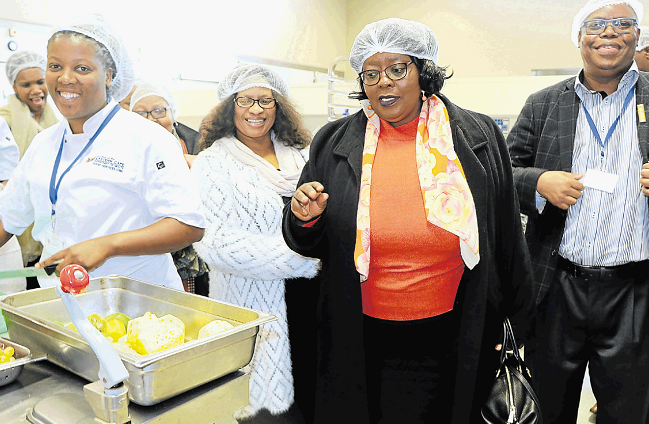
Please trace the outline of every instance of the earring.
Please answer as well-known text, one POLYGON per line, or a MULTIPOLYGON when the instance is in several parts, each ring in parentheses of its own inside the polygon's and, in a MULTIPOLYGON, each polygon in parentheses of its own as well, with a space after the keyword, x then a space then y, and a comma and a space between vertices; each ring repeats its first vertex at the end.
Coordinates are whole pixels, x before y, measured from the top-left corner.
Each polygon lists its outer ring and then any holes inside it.
POLYGON ((422 101, 426 101, 427 99, 426 94, 425 96, 425 92, 426 91, 422 90, 422 101))
POLYGON ((371 105, 372 104, 368 105, 368 109, 371 110, 373 109, 371 105))

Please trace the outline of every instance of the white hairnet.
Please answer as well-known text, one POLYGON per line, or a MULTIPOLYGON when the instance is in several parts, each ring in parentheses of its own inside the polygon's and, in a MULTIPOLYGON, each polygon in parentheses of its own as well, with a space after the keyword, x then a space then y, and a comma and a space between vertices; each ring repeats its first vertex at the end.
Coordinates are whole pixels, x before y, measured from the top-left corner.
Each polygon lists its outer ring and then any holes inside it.
POLYGON ((124 99, 131 91, 135 77, 131 60, 121 38, 114 28, 107 22, 103 16, 96 14, 79 18, 55 29, 52 35, 62 31, 70 31, 82 34, 96 41, 105 47, 111 55, 116 67, 116 75, 113 76, 112 84, 109 89, 109 95, 118 102, 124 99))
POLYGON ((280 75, 265 66, 253 64, 244 64, 236 67, 220 82, 217 88, 217 98, 222 101, 231 95, 253 87, 264 87, 275 91, 287 97, 291 94, 288 85, 280 75))
POLYGON ((138 81, 137 87, 131 98, 130 111, 132 111, 139 101, 150 96, 157 96, 165 100, 169 107, 174 121, 179 117, 179 109, 178 104, 169 90, 165 87, 159 84, 148 82, 138 81))
POLYGON ((10 84, 13 86, 19 72, 25 69, 34 68, 39 68, 44 71, 46 66, 46 59, 37 53, 32 51, 21 51, 13 54, 8 58, 5 66, 6 70, 6 74, 10 84))
POLYGON ((645 26, 639 26, 640 31, 640 35, 638 41, 638 43, 636 47, 636 51, 641 51, 646 48, 649 44, 649 27, 645 26))
POLYGON ((579 47, 578 35, 583 24, 589 15, 602 8, 610 5, 625 4, 632 8, 636 16, 638 23, 642 22, 643 16, 643 6, 638 0, 626 0, 622 1, 618 0, 589 0, 586 4, 576 15, 573 20, 571 35, 571 40, 575 46, 579 47))
POLYGON ((392 53, 403 54, 423 59, 428 59, 436 63, 438 55, 438 45, 436 37, 431 28, 419 22, 395 18, 390 18, 367 24, 356 37, 350 51, 349 60, 351 66, 358 74, 362 72, 364 62, 370 57, 377 53, 392 53))

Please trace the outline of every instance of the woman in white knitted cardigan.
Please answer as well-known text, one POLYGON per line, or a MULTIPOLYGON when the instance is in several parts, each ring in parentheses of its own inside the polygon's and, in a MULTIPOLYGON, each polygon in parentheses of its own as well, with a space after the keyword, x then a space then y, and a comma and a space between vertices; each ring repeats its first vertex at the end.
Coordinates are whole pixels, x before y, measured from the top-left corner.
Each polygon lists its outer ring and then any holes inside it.
POLYGON ((203 239, 194 246, 199 255, 210 267, 210 297, 275 315, 279 320, 261 326, 250 368, 250 405, 234 415, 242 422, 269 421, 268 414, 280 418, 293 403, 294 394, 285 297, 285 279, 301 277, 314 278, 320 265, 317 260, 304 257, 290 250, 283 240, 281 227, 284 199, 292 196, 306 160, 306 148, 310 142, 310 134, 303 127, 298 113, 288 99, 288 86, 276 73, 260 65, 244 65, 234 69, 218 87, 217 95, 221 101, 202 122, 200 130, 203 149, 191 168, 198 182, 208 224, 203 239))

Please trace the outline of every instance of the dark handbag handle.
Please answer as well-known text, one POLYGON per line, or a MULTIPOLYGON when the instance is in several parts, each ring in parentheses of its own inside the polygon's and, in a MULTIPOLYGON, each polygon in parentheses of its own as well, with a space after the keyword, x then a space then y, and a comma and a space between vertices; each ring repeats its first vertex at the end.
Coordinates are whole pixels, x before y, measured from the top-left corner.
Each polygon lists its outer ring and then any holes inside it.
POLYGON ((508 352, 511 347, 512 355, 516 361, 519 366, 522 367, 523 362, 520 356, 512 327, 509 318, 506 316, 503 320, 503 339, 501 352, 500 357, 500 362, 501 366, 504 364, 508 357, 508 352))
POLYGON ((540 403, 537 396, 528 379, 531 379, 531 375, 526 365, 520 356, 518 345, 516 342, 512 326, 508 317, 503 318, 503 346, 501 350, 501 356, 500 361, 501 369, 505 366, 505 362, 509 359, 513 357, 516 363, 515 367, 508 367, 512 373, 521 383, 526 390, 531 396, 533 400, 539 408, 539 423, 542 423, 542 418, 540 414, 540 403), (507 352, 510 347, 511 349, 511 355, 507 352))
POLYGON ((543 424, 540 404, 531 384, 531 375, 520 355, 511 324, 507 316, 503 320, 503 335, 502 348, 500 354, 500 364, 490 391, 481 409, 481 414, 485 423, 494 424, 512 423, 543 424))

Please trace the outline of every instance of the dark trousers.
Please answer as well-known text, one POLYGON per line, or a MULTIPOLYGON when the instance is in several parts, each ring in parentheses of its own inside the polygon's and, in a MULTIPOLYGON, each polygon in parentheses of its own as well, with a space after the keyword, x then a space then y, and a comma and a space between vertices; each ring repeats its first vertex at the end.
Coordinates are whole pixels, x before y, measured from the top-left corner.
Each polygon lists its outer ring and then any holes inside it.
POLYGON ((450 423, 453 404, 454 382, 457 360, 458 314, 452 311, 440 316, 413 321, 387 321, 364 316, 364 325, 367 377, 367 390, 371 424, 385 424, 450 423))
POLYGON ((593 391, 598 403, 597 424, 647 424, 649 403, 649 329, 648 322, 649 269, 636 278, 596 277, 577 277, 559 268, 547 296, 540 305, 535 339, 526 355, 538 393, 544 417, 544 424, 567 424, 576 422, 578 408, 585 370, 588 364, 593 391))
POLYGON ((294 402, 293 409, 299 411, 304 418, 305 423, 314 423, 315 396, 317 371, 317 320, 316 316, 319 282, 317 278, 310 280, 303 278, 285 279, 285 293, 287 313, 288 330, 291 354, 292 370, 294 382, 294 402))
MULTIPOLYGON (((27 281, 26 288, 28 290, 36 289, 40 288, 37 277, 26 277, 26 283, 27 281)), ((27 264, 27 267, 32 267, 37 263, 39 262, 40 258, 40 257, 35 260, 27 264)))

